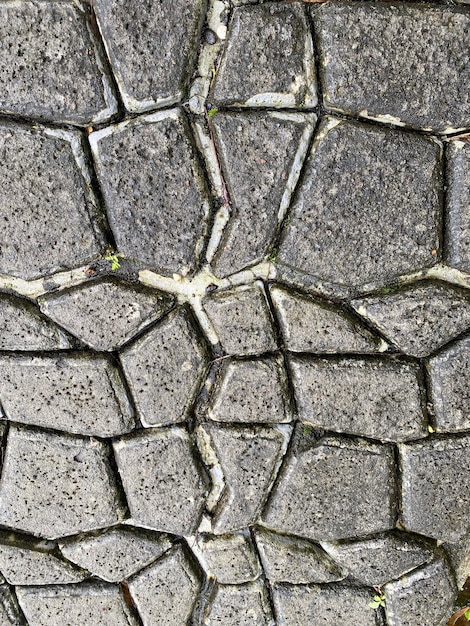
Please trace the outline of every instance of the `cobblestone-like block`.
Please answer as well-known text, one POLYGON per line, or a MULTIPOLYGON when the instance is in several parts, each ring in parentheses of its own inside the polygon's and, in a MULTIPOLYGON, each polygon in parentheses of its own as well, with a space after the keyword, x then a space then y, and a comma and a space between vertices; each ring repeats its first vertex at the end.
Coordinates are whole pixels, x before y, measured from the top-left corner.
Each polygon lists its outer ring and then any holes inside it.
POLYGON ((453 570, 454 571, 458 589, 462 589, 469 575, 470 569, 470 532, 456 543, 447 543, 443 544, 453 570))
POLYGON ((113 444, 117 462, 133 520, 137 524, 154 530, 182 535, 190 535, 198 526, 204 505, 207 491, 204 478, 195 460, 193 447, 187 431, 177 428, 148 431, 133 437, 127 438, 113 444))
POLYGON ((318 358, 291 357, 290 362, 299 416, 302 422, 328 430, 366 436, 386 441, 403 441, 426 436, 428 432, 424 407, 425 401, 424 393, 420 385, 420 370, 418 364, 387 358, 375 358, 370 360, 338 357, 334 359, 318 358))
POLYGON ((187 418, 189 410, 200 385, 207 365, 206 349, 202 341, 198 337, 191 323, 186 309, 181 308, 170 315, 122 352, 121 357, 122 364, 137 406, 138 414, 144 426, 157 426, 182 422, 187 418))
POLYGON ((240 355, 253 355, 276 350, 277 344, 272 324, 272 318, 265 295, 263 287, 256 282, 253 286, 237 288, 221 292, 204 299, 203 304, 205 310, 216 331, 223 349, 227 354, 240 355))
POLYGON ((130 111, 141 111, 178 102, 183 96, 187 78, 192 69, 192 64, 198 43, 197 39, 204 5, 203 0, 173 0, 149 4, 147 0, 134 1, 131 5, 121 0, 97 0, 94 4, 99 26, 125 106, 130 111))
POLYGON ((433 265, 438 258, 439 242, 440 191, 442 186, 440 167, 441 147, 434 140, 408 133, 327 118, 321 127, 307 162, 303 180, 292 208, 292 217, 284 232, 279 250, 278 261, 331 283, 348 286, 387 281, 397 276, 433 265))
POLYGON ((119 582, 134 574, 154 561, 173 545, 165 535, 155 535, 136 529, 122 527, 115 529, 111 529, 100 535, 76 539, 61 546, 61 552, 66 558, 91 572, 94 575, 108 582, 115 583, 119 582))
POLYGON ((313 50, 309 28, 301 5, 284 2, 235 9, 229 31, 226 49, 216 75, 212 92, 210 96, 211 101, 219 105, 264 106, 275 107, 314 107, 317 103, 313 50))
POLYGON ((372 444, 364 441, 329 437, 321 439, 317 444, 309 445, 307 434, 305 446, 294 448, 284 465, 279 480, 272 492, 262 520, 274 530, 321 541, 363 536, 388 530, 395 526, 395 505, 394 463, 393 452, 390 446, 372 444))
POLYGON ((85 10, 78 2, 51 1, 34 3, 20 0, 0 3, 0 40, 2 44, 2 61, 0 67, 0 112, 50 121, 84 125, 105 121, 117 112, 117 104, 111 88, 111 83, 104 70, 102 59, 86 21, 85 10))
POLYGON ((2 505, 0 512, 0 524, 34 535, 51 539, 101 528, 114 524, 122 518, 123 511, 120 503, 115 481, 108 459, 109 450, 104 444, 97 441, 64 435, 55 435, 22 428, 12 425, 9 431, 0 487, 0 498, 2 505))
MULTIPOLYGON (((95 210, 95 202, 89 187, 89 175, 86 169, 80 134, 69 131, 36 128, 2 122, 0 126, 0 186, 2 190, 0 201, 0 272, 29 280, 59 271, 78 267, 94 260, 99 256, 102 247, 101 238, 92 221, 95 210)), ((0 16, 4 8, 9 2, 1 2, 0 7, 0 16)), ((43 2, 43 6, 65 3, 43 2)), ((0 17, 0 30, 4 23, 0 17)), ((37 5, 25 3, 32 7, 37 5)), ((0 35, 0 41, 5 45, 0 35)))
POLYGON ((273 619, 266 590, 262 582, 258 581, 244 585, 218 585, 210 607, 206 611, 206 615, 203 622, 203 626, 274 626, 275 623, 273 619))
POLYGON ((402 479, 402 523, 406 529, 443 541, 456 542, 464 536, 469 529, 468 504, 470 500, 470 466, 468 462, 468 452, 470 444, 470 435, 410 444, 399 444, 402 479))
POLYGON ((287 207, 317 118, 298 114, 247 112, 243 113, 219 113, 212 118, 212 126, 234 214, 226 227, 214 265, 217 275, 228 275, 263 260, 268 253, 281 218, 287 207))
POLYGON ((165 274, 187 274, 195 269, 206 230, 206 220, 209 210, 204 181, 189 138, 189 127, 182 113, 173 109, 106 128, 90 135, 90 142, 103 192, 110 225, 120 253, 143 264, 149 268, 165 274))
POLYGON ((198 541, 198 545, 205 560, 209 571, 217 580, 219 584, 239 584, 254 581, 261 573, 261 567, 254 550, 253 544, 249 535, 237 534, 222 536, 201 536, 198 541))
POLYGON ((446 200, 447 218, 445 235, 446 241, 446 260, 448 264, 465 272, 470 272, 470 151, 470 142, 466 141, 451 141, 447 147, 447 187, 446 200))
POLYGON ((105 437, 114 436, 128 432, 134 428, 133 412, 126 394, 121 376, 112 361, 100 356, 76 353, 71 355, 65 353, 58 356, 20 356, 8 355, 0 356, 0 398, 7 417, 13 421, 85 435, 105 437))
POLYGON ((402 351, 412 356, 421 357, 427 356, 452 338, 470 327, 470 297, 462 290, 442 283, 424 281, 410 286, 391 294, 380 296, 372 296, 353 301, 352 306, 373 325, 377 327, 384 335, 402 351))
POLYGON ((390 4, 386 2, 376 3, 371 10, 371 5, 354 2, 334 2, 313 13, 318 28, 325 107, 384 121, 410 125, 439 132, 451 132, 470 125, 470 96, 464 85, 470 80, 470 63, 465 50, 470 44, 470 19, 467 13, 449 6, 421 6, 410 3, 390 4))
POLYGON ((114 351, 151 323, 158 319, 172 307, 175 298, 157 291, 131 285, 109 278, 91 283, 86 283, 77 287, 57 293, 53 293, 40 299, 41 310, 57 323, 91 347, 99 351, 114 351))

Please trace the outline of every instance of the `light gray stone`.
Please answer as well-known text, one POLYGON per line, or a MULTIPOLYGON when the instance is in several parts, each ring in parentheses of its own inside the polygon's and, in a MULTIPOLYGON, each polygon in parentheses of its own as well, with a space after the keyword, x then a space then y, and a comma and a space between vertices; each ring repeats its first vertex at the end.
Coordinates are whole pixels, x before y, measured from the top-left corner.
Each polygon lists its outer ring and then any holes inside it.
POLYGON ((470 273, 470 147, 470 142, 454 140, 448 144, 446 150, 447 165, 446 222, 445 236, 447 253, 445 259, 448 264, 465 272, 470 273))
POLYGON ((260 563, 255 553, 253 544, 249 535, 240 534, 220 536, 201 535, 198 540, 198 545, 207 566, 207 570, 216 578, 219 584, 239 584, 254 581, 261 573, 260 563))
POLYGON ((0 624, 3 626, 25 626, 25 621, 21 613, 16 599, 7 585, 0 585, 0 624))
POLYGON ((274 626, 275 622, 272 616, 267 592, 261 581, 257 581, 243 585, 218 585, 210 606, 206 611, 206 615, 203 621, 203 626, 274 626))

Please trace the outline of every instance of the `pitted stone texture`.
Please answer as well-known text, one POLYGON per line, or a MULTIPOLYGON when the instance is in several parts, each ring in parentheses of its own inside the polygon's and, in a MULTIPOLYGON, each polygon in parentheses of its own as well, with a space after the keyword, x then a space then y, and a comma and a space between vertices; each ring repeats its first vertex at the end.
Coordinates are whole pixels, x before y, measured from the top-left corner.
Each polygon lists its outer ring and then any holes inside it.
POLYGON ((17 587, 16 591, 20 605, 28 621, 29 626, 49 626, 57 624, 64 626, 131 626, 138 626, 137 622, 129 610, 118 586, 95 583, 84 583, 76 585, 45 587, 17 587))
POLYGON ((340 358, 290 357, 290 363, 299 416, 302 422, 328 430, 365 436, 386 441, 402 441, 425 437, 428 433, 426 416, 424 408, 425 396, 420 384, 420 368, 417 364, 392 358, 380 358, 366 359, 346 357, 340 358))
POLYGON ((318 29, 325 107, 387 122, 404 123, 420 128, 431 129, 440 132, 451 132, 470 125, 470 96, 465 86, 470 80, 470 62, 466 51, 470 45, 470 21, 469 14, 449 6, 422 6, 411 3, 391 4, 385 1, 372 4, 358 2, 333 2, 312 13, 318 29))
POLYGON ((151 323, 159 318, 171 308, 174 301, 172 296, 153 290, 127 284, 111 278, 84 284, 57 294, 53 293, 40 299, 41 310, 57 323, 94 349, 100 351, 114 351, 151 323))
POLYGON ((470 569, 470 533, 469 533, 457 543, 445 543, 443 546, 449 558, 450 563, 455 574, 457 585, 460 590, 463 587, 469 575, 470 569))
POLYGON ((103 192, 109 220, 119 252, 160 273, 170 274, 175 273, 185 274, 195 269, 206 229, 208 202, 202 175, 189 139, 189 127, 182 113, 174 109, 103 129, 90 135, 90 142, 103 192))
POLYGON ((470 444, 470 435, 410 444, 399 444, 402 479, 402 524, 408 530, 451 543, 459 541, 470 529, 468 506, 470 499, 470 466, 468 460, 468 452, 470 444))
POLYGON ((66 558, 91 572, 94 575, 108 582, 117 583, 129 577, 154 561, 173 545, 165 535, 155 535, 136 529, 122 527, 117 529, 111 529, 100 535, 76 539, 61 546, 61 552, 66 558))
POLYGON ((445 235, 446 241, 446 260, 449 265, 466 272, 470 272, 470 141, 451 141, 447 147, 447 191, 446 198, 447 218, 445 235))
MULTIPOLYGON (((99 256, 101 249, 100 236, 92 220, 95 210, 95 203, 88 183, 80 134, 74 132, 33 128, 3 122, 0 126, 0 185, 2 192, 0 203, 0 272, 28 280, 36 279, 51 273, 81 266, 94 260, 99 256)), ((52 2, 42 2, 42 6, 65 4, 52 2)), ((4 7, 10 3, 1 2, 0 15, 4 7)), ((38 5, 24 2, 32 7, 38 5)))
POLYGON ((232 360, 224 365, 222 371, 214 389, 208 413, 209 418, 218 422, 265 423, 274 423, 289 422, 292 416, 288 401, 288 386, 286 374, 281 357, 264 357, 259 359, 245 360, 232 360))
POLYGON ((391 626, 415 626, 419 624, 426 624, 438 626, 444 626, 452 613, 452 609, 456 594, 454 579, 447 565, 442 560, 438 560, 433 563, 394 582, 388 583, 383 590, 386 597, 386 607, 387 623, 391 626))
POLYGON ((211 605, 206 611, 206 615, 203 622, 204 626, 275 626, 272 615, 266 590, 262 582, 258 581, 244 585, 217 586, 211 605))
POLYGON ((198 337, 191 323, 186 309, 182 308, 171 314, 131 345, 123 350, 121 357, 123 367, 136 403, 138 414, 144 426, 158 426, 178 423, 186 419, 192 402, 204 375, 207 362, 205 345, 198 337))
POLYGON ((348 286, 387 281, 397 276, 433 265, 436 261, 439 242, 440 189, 442 185, 440 166, 441 147, 434 140, 408 133, 327 118, 323 123, 307 162, 303 180, 292 208, 292 217, 283 234, 278 257, 280 263, 296 268, 330 283, 348 286))
POLYGON ((119 371, 110 359, 96 355, 63 353, 59 356, 22 356, 8 355, 0 356, 0 399, 7 417, 12 421, 66 431, 71 433, 94 436, 108 437, 126 433, 134 428, 133 412, 127 397, 119 371))
POLYGON ((113 444, 116 458, 133 521, 142 526, 158 531, 182 535, 189 535, 197 528, 204 505, 207 490, 204 478, 194 456, 195 453, 189 436, 185 430, 177 428, 148 431, 133 437, 126 438, 113 444))
POLYGON ((99 26, 125 106, 130 111, 140 111, 177 102, 182 98, 188 75, 192 69, 193 58, 197 47, 197 38, 204 4, 203 0, 168 0, 164 2, 154 3, 147 0, 134 1, 130 4, 121 0, 97 0, 94 4, 99 26))
POLYGON ((181 547, 176 547, 154 564, 132 578, 129 582, 129 588, 142 620, 143 626, 182 626, 188 624, 201 587, 200 576, 186 556, 181 547))
POLYGON ((20 613, 20 610, 16 599, 7 585, 0 585, 0 624, 3 626, 22 626, 26 623, 23 617, 20 613))
POLYGON ((412 356, 425 357, 457 335, 470 327, 470 299, 465 291, 439 282, 423 281, 390 294, 379 296, 372 296, 352 301, 352 305, 358 313, 379 329, 384 335, 402 351, 412 356))
POLYGON ((49 121, 86 125, 95 122, 103 122, 117 112, 117 104, 111 88, 111 83, 104 71, 102 60, 88 27, 84 9, 76 2, 51 1, 34 3, 20 0, 0 3, 0 40, 2 44, 2 62, 0 66, 0 112, 7 113, 49 121))
POLYGON ((317 103, 313 50, 311 38, 303 7, 299 4, 283 2, 235 9, 229 31, 227 47, 217 72, 210 100, 219 105, 233 105, 283 107, 314 107, 317 103))
POLYGON ((263 517, 267 526, 277 531, 299 535, 303 537, 321 541, 363 536, 388 530, 395 526, 395 495, 393 451, 390 446, 372 444, 365 441, 327 437, 312 445, 307 434, 304 445, 301 439, 293 449, 283 466, 279 480, 272 492, 263 517))
POLYGON ((300 295, 278 286, 273 286, 270 292, 281 328, 282 334, 287 350, 295 352, 330 353, 371 353, 384 351, 387 346, 380 338, 374 336, 370 331, 355 320, 346 312, 330 303, 306 296, 300 295))
POLYGON ((343 579, 346 575, 328 556, 321 548, 310 542, 297 538, 280 535, 259 527, 255 532, 256 543, 266 577, 271 583, 279 582, 296 584, 317 583, 327 583, 343 579))
POLYGON ((234 214, 226 227, 214 265, 217 275, 228 275, 263 260, 268 253, 277 229, 279 219, 286 209, 315 123, 315 117, 300 115, 274 113, 246 112, 242 113, 216 113, 211 123, 234 214))
POLYGON ((223 349, 228 354, 244 356, 264 353, 276 350, 277 344, 273 328, 271 315, 262 285, 256 283, 249 287, 243 287, 217 293, 204 299, 203 304, 205 310, 216 331, 223 349))
POLYGON ((254 550, 253 544, 249 535, 238 534, 222 536, 201 536, 198 541, 198 545, 207 565, 208 570, 217 580, 219 584, 239 584, 253 581, 258 578, 261 573, 261 567, 254 550))
POLYGON ((0 511, 0 524, 35 535, 51 539, 101 528, 114 524, 122 518, 123 513, 114 477, 108 459, 109 451, 106 445, 97 441, 64 435, 56 435, 19 428, 12 425, 9 431, 0 488, 2 507, 0 511))

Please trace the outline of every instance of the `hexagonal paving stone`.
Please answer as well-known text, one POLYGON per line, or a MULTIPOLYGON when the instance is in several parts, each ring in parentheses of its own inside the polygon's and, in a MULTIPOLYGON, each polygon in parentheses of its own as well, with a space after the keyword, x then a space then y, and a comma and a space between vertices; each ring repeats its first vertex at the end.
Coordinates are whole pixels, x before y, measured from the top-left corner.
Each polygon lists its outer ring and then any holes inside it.
POLYGON ((203 535, 198 538, 198 547, 204 559, 206 568, 217 580, 219 584, 239 584, 253 581, 259 577, 261 570, 260 564, 255 552, 253 544, 249 534, 235 534, 233 535, 219 536, 203 535))
POLYGON ((95 122, 103 122, 117 112, 117 104, 99 50, 90 33, 84 9, 78 2, 51 1, 34 3, 27 1, 10 0, 0 4, 0 40, 2 44, 2 61, 0 67, 0 111, 43 120, 85 125, 95 122))
POLYGON ((28 533, 51 539, 101 528, 114 524, 122 518, 123 512, 116 484, 109 462, 109 448, 99 441, 64 435, 56 435, 22 428, 12 425, 9 431, 0 488, 2 507, 0 511, 0 524, 28 533))
POLYGON ((370 5, 354 2, 334 2, 312 13, 318 30, 325 104, 327 108, 361 115, 385 122, 406 123, 420 128, 433 129, 439 132, 451 132, 470 125, 470 96, 464 85, 470 81, 470 63, 466 50, 470 45, 470 17, 467 13, 450 6, 421 6, 411 3, 391 5, 387 2, 378 2, 370 10, 370 5))
POLYGON ((197 335, 192 325, 186 309, 180 308, 166 318, 122 352, 121 361, 137 406, 140 419, 145 426, 157 426, 182 422, 187 418, 188 412, 201 383, 207 364, 207 359, 205 345, 197 335))
POLYGON ((262 582, 258 581, 244 585, 218 585, 211 603, 206 610, 205 620, 201 623, 205 626, 274 626, 275 622, 272 615, 267 592, 262 582))
POLYGON ((203 176, 190 141, 188 124, 183 114, 177 108, 109 127, 91 134, 89 138, 105 200, 109 221, 120 253, 143 264, 149 268, 165 274, 179 273, 185 274, 195 269, 205 234, 209 208, 203 176))
MULTIPOLYGON (((85 159, 80 134, 75 132, 22 126, 3 122, 0 126, 0 151, 2 155, 0 166, 0 184, 2 191, 0 202, 0 272, 28 280, 35 279, 51 273, 80 266, 95 260, 99 255, 102 248, 101 238, 92 219, 95 214, 95 201, 89 187, 89 175, 85 166, 85 159)), ((0 13, 5 7, 8 3, 0 3, 0 13)), ((66 4, 50 2, 41 5, 66 4)))
POLYGON ((439 243, 440 190, 442 186, 440 167, 441 147, 437 142, 426 137, 327 117, 322 124, 307 162, 303 180, 292 208, 292 217, 285 228, 279 250, 278 261, 331 283, 348 286, 387 281, 396 276, 430 266, 436 262, 439 243))
POLYGON ((447 182, 446 205, 447 211, 445 236, 447 253, 445 259, 448 264, 465 272, 470 272, 470 159, 470 142, 466 141, 455 141, 449 143, 446 153, 447 159, 447 182))

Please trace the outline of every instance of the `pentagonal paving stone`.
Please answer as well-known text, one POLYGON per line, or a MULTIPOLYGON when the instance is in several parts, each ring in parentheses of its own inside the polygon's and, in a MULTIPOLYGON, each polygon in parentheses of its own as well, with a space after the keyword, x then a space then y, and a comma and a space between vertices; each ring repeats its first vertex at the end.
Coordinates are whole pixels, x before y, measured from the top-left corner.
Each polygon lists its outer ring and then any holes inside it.
POLYGON ((81 537, 61 545, 61 552, 66 558, 84 568, 105 581, 113 583, 122 581, 154 561, 172 546, 167 535, 154 535, 139 529, 121 527, 115 529, 111 529, 99 535, 86 537, 81 537))
POLYGON ((260 284, 256 283, 251 286, 232 289, 213 294, 203 299, 203 306, 216 331, 223 349, 227 354, 240 355, 252 355, 272 351, 278 348, 272 324, 272 318, 263 288, 260 284))
POLYGON ((395 527, 395 495, 393 451, 390 446, 374 444, 359 440, 326 437, 317 442, 309 443, 309 435, 305 434, 305 442, 293 447, 280 473, 280 478, 270 496, 263 518, 267 526, 277 531, 293 534, 320 541, 362 536, 387 530, 395 527))
POLYGON ((123 511, 110 465, 108 447, 98 441, 65 435, 56 435, 12 426, 9 431, 0 487, 0 497, 2 504, 0 512, 0 523, 31 534, 51 539, 105 527, 120 521, 123 511))
POLYGON ((10 588, 6 585, 0 585, 0 623, 4 626, 24 626, 25 621, 20 611, 17 601, 10 588))
POLYGON ((179 546, 174 548, 153 565, 135 576, 129 582, 129 589, 136 604, 144 626, 181 626, 189 623, 201 586, 200 574, 186 556, 182 548, 179 546))
MULTIPOLYGON (((69 131, 35 128, 2 122, 0 126, 0 184, 2 191, 0 202, 0 272, 29 280, 55 272, 80 266, 95 260, 101 251, 101 237, 91 219, 95 212, 95 202, 90 191, 80 134, 69 131)), ((60 3, 48 2, 41 6, 52 6, 60 3)), ((0 13, 8 3, 0 3, 0 13)))
POLYGON ((281 357, 265 357, 251 360, 231 360, 225 363, 214 389, 208 413, 210 419, 221 422, 264 423, 289 422, 291 418, 291 412, 288 401, 288 390, 286 374, 281 357))
POLYGON ((391 5, 387 2, 377 2, 372 10, 368 4, 353 2, 334 2, 313 13, 318 30, 325 106, 329 108, 356 114, 386 122, 404 123, 441 132, 451 132, 470 125, 470 96, 464 85, 470 80, 470 63, 466 50, 470 45, 470 18, 467 13, 451 7, 435 6, 422 6, 406 3, 391 5))
POLYGON ((159 272, 185 274, 195 269, 205 233, 208 208, 205 186, 190 140, 188 124, 180 111, 173 109, 109 127, 91 134, 90 141, 111 227, 120 253, 159 272))
POLYGON ((205 346, 198 337, 191 323, 186 309, 181 308, 169 315, 155 327, 122 352, 121 361, 137 406, 140 419, 145 426, 157 426, 181 422, 185 420, 195 395, 199 387, 206 368, 207 359, 205 346))
POLYGON ((174 302, 174 298, 170 295, 121 282, 111 278, 89 283, 85 283, 77 287, 48 295, 39 300, 42 311, 52 319, 94 349, 102 351, 111 351, 116 349, 169 310, 174 302))
POLYGON ((387 348, 387 344, 379 338, 375 336, 344 310, 328 302, 292 292, 282 287, 273 286, 270 292, 279 321, 285 345, 289 351, 298 352, 327 353, 371 353, 383 351, 387 348))
POLYGON ((202 623, 206 626, 274 626, 274 622, 266 589, 261 582, 257 581, 243 585, 218 585, 211 603, 206 610, 205 618, 202 623))
POLYGON ((470 500, 470 467, 468 456, 470 436, 452 437, 411 444, 399 444, 402 479, 402 523, 406 529, 444 541, 455 542, 462 538, 469 529, 468 504, 470 500))
POLYGON ((249 535, 241 534, 233 534, 235 535, 217 536, 203 535, 198 538, 198 545, 208 570, 217 580, 219 584, 238 584, 253 581, 258 578, 261 573, 260 563, 255 553, 253 544, 249 535))
POLYGON ((272 583, 282 582, 295 584, 316 583, 326 583, 343 579, 346 575, 328 556, 320 547, 308 541, 295 537, 281 535, 259 527, 255 532, 256 542, 266 577, 272 583))
POLYGON ((6 355, 0 356, 0 399, 7 417, 13 421, 66 431, 78 434, 105 437, 114 436, 128 432, 134 428, 133 412, 126 394, 120 372, 109 358, 94 355, 74 353, 73 354, 62 353, 58 356, 26 356, 6 355))
POLYGON ((428 432, 425 410, 425 395, 421 386, 419 366, 414 363, 391 358, 380 358, 366 359, 346 357, 327 358, 301 357, 290 357, 290 363, 299 416, 303 422, 328 430, 366 436, 386 441, 403 441, 426 436, 428 432))
POLYGON ((159 531, 183 535, 189 535, 197 528, 204 505, 207 490, 204 477, 195 459, 193 446, 187 432, 179 428, 150 430, 135 436, 126 438, 113 444, 118 465, 133 521, 142 526, 159 531))
POLYGON ((446 239, 446 260, 451 266, 470 273, 470 151, 470 142, 466 141, 453 141, 448 144, 446 153, 447 159, 447 191, 446 198, 447 218, 445 235, 446 239))
POLYGON ((191 72, 193 59, 198 43, 197 38, 204 5, 203 0, 171 0, 154 4, 144 0, 140 0, 129 5, 121 0, 97 0, 94 4, 97 19, 125 106, 130 111, 140 111, 177 102, 182 98, 188 74, 191 72))
POLYGON ((303 180, 292 208, 292 218, 286 226, 279 249, 278 261, 329 282, 347 286, 386 281, 396 276, 430 266, 436 262, 439 243, 440 190, 442 185, 440 166, 441 147, 432 139, 413 134, 328 118, 322 124, 307 162, 303 180))
POLYGON ((45 2, 12 1, 0 3, 0 40, 2 44, 2 62, 0 68, 0 111, 44 120, 84 125, 94 122, 103 122, 118 111, 110 80, 104 71, 102 59, 90 33, 84 9, 78 2, 49 1, 45 2))
POLYGON ((244 113, 217 113, 212 119, 211 123, 234 214, 226 227, 214 265, 218 275, 231 274, 263 259, 268 253, 280 219, 287 208, 315 123, 315 117, 297 114, 248 112, 244 113))
POLYGON ((234 10, 228 34, 228 42, 215 78, 213 89, 210 95, 210 100, 218 105, 234 105, 284 107, 314 107, 317 103, 312 42, 303 7, 299 4, 281 2, 257 6, 238 8, 234 10))
POLYGON ((466 291, 438 282, 423 281, 386 295, 372 296, 352 301, 352 306, 401 350, 407 354, 418 357, 425 356, 449 341, 453 337, 470 327, 470 299, 466 291))

